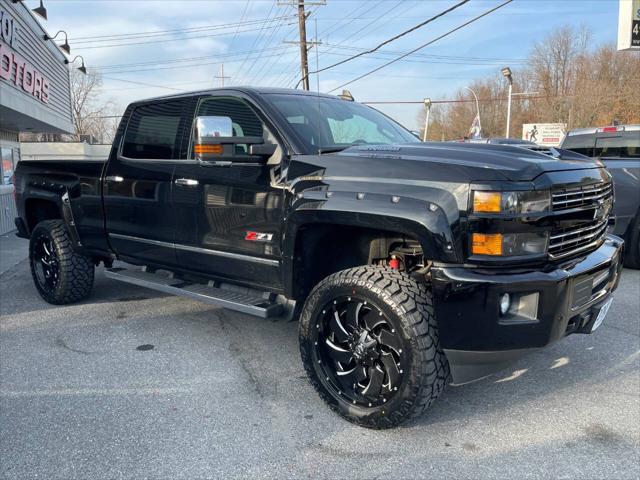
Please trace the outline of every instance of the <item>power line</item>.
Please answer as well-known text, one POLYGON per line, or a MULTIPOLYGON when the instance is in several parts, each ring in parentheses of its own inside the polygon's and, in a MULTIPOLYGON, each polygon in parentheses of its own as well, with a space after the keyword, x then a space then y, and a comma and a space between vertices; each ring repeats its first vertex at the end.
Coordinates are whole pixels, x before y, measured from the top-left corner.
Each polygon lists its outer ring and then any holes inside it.
MULTIPOLYGON (((264 30, 264 25, 260 29, 257 36, 254 40, 250 49, 254 49, 258 43, 258 41, 262 38, 264 30)), ((235 75, 236 79, 242 78, 241 72, 248 58, 248 54, 238 69, 236 70, 235 75)), ((274 0, 268 13, 267 18, 271 18, 273 10, 276 5, 277 0, 274 0)))
POLYGON ((318 69, 317 71, 311 72, 312 74, 319 73, 351 61, 364 55, 373 53, 383 47, 383 46, 393 42, 406 35, 413 32, 442 17, 462 6, 471 0, 462 0, 451 7, 408 29, 384 41, 375 47, 328 66, 318 69))
POLYGON ((186 91, 183 89, 174 88, 166 86, 146 83, 145 82, 141 82, 129 80, 110 77, 101 77, 104 79, 123 82, 128 83, 135 84, 143 86, 158 88, 162 88, 181 92, 182 92, 186 91))
POLYGON ((447 36, 488 15, 512 2, 514 0, 506 0, 506 1, 490 9, 453 29, 418 47, 405 54, 359 76, 352 80, 338 86, 329 91, 329 93, 355 82, 405 58, 447 36))
MULTIPOLYGON (((76 50, 83 50, 101 48, 107 48, 127 46, 148 44, 163 43, 175 41, 175 38, 169 38, 167 39, 155 40, 112 44, 80 47, 76 48, 76 50)), ((188 36, 180 38, 181 41, 187 40, 213 37, 231 35, 235 32, 222 32, 220 33, 202 35, 188 36)), ((256 31, 253 29, 249 29, 245 30, 241 30, 235 33, 252 33, 256 31)), ((263 25, 263 28, 273 28, 277 25, 271 25, 269 26, 263 25)), ((269 21, 272 23, 277 20, 273 19, 269 21)), ((291 25, 294 23, 288 23, 285 25, 291 25)))
MULTIPOLYGON (((529 60, 525 59, 498 57, 489 57, 467 56, 424 54, 417 53, 412 57, 431 59, 456 60, 468 60, 487 61, 505 63, 525 63, 529 60)), ((341 46, 339 47, 343 50, 347 50, 359 52, 365 52, 367 49, 357 47, 341 46)), ((379 50, 378 54, 401 55, 403 52, 391 50, 379 50)), ((334 47, 339 45, 324 42, 324 46, 334 47)))
MULTIPOLYGON (((277 19, 258 19, 246 21, 242 18, 241 21, 232 23, 208 25, 198 27, 184 28, 165 30, 107 35, 94 36, 70 38, 70 41, 76 44, 93 43, 107 41, 129 40, 132 39, 153 37, 184 33, 195 33, 210 30, 237 28, 242 26, 255 25, 276 20, 277 19)), ((294 18, 292 15, 277 18, 279 19, 294 18)))
MULTIPOLYGON (((137 67, 142 67, 159 65, 195 62, 199 62, 203 60, 220 59, 226 59, 240 56, 258 54, 260 50, 246 50, 233 53, 227 53, 195 57, 190 57, 174 59, 161 59, 145 62, 140 62, 125 64, 120 64, 102 65, 92 68, 99 71, 115 69, 129 69, 137 67)), ((285 46, 273 47, 273 51, 284 50, 288 48, 285 46)), ((176 68, 182 68, 186 65, 180 65, 176 68)), ((199 63, 193 66, 199 65, 199 63)))
MULTIPOLYGON (((248 70, 245 76, 248 84, 252 84, 254 81, 254 79, 259 79, 260 74, 264 69, 268 62, 269 63, 267 59, 262 58, 255 62, 254 62, 248 70), (258 70, 254 73, 252 73, 254 69, 258 70)), ((277 34, 279 33, 283 26, 283 23, 281 22, 278 27, 273 30, 264 43, 264 45, 259 54, 260 56, 272 46, 277 34)))
MULTIPOLYGON (((389 9, 385 11, 378 16, 373 20, 362 27, 345 38, 337 44, 324 52, 325 54, 330 51, 338 47, 342 47, 346 42, 364 30, 368 29, 372 25, 376 23, 381 19, 388 16, 391 12, 401 5, 405 0, 400 0, 389 9)), ((373 9, 382 4, 385 0, 381 0, 374 5, 373 9)), ((299 80, 295 86, 296 89, 300 82, 299 80)), ((317 75, 318 72, 313 72, 317 75)))
MULTIPOLYGON (((250 4, 250 0, 246 0, 246 1, 243 12, 241 16, 240 22, 241 24, 244 20, 248 11, 248 8, 250 4)), ((234 33, 233 39, 232 37, 229 47, 230 52, 232 48, 238 33, 239 25, 234 33)))

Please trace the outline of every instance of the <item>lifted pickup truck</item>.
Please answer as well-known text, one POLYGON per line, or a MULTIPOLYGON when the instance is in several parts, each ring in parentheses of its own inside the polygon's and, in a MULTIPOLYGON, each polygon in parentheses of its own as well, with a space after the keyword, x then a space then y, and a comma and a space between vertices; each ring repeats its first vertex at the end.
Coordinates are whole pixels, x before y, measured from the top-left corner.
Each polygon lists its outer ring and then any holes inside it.
POLYGON ((273 318, 289 308, 299 321, 299 342, 303 364, 315 389, 331 408, 352 422, 372 428, 392 427, 425 411, 451 379, 460 383, 490 373, 523 354, 545 346, 572 333, 590 333, 600 325, 610 305, 621 271, 622 240, 607 233, 613 201, 612 178, 600 162, 571 152, 559 159, 509 146, 419 142, 410 132, 374 109, 329 95, 277 89, 230 88, 172 96, 135 103, 126 110, 107 161, 22 161, 16 171, 19 235, 30 238, 30 264, 36 288, 47 302, 61 304, 82 300, 91 293, 95 266, 103 262, 110 278, 201 300, 254 315, 273 318), (116 259, 138 267, 113 267, 116 259))

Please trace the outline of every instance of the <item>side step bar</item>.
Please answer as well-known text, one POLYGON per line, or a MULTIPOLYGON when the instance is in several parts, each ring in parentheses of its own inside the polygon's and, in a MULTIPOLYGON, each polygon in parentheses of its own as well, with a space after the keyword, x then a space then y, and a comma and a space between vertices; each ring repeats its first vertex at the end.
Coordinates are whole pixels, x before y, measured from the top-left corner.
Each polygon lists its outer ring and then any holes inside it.
POLYGON ((263 298, 257 292, 225 285, 214 287, 212 282, 207 284, 192 283, 159 273, 152 273, 142 269, 111 268, 104 271, 106 277, 112 279, 156 290, 175 295, 189 297, 207 303, 263 318, 270 318, 282 315, 283 305, 270 300, 271 295, 265 292, 263 298))

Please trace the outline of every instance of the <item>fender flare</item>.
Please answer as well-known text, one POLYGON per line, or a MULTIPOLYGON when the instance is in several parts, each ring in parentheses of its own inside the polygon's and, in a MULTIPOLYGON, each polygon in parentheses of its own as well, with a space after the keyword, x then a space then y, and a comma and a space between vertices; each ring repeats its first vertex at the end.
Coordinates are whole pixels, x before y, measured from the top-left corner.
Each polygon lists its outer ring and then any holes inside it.
POLYGON ((59 212, 61 221, 62 219, 70 235, 74 249, 80 252, 84 251, 83 245, 80 239, 71 204, 71 199, 69 191, 67 187, 63 185, 47 184, 42 186, 38 185, 31 185, 25 196, 24 203, 26 205, 28 201, 33 199, 46 201, 55 204, 59 212))
POLYGON ((286 291, 290 291, 293 275, 295 251, 298 236, 302 228, 312 225, 336 225, 357 227, 394 232, 409 236, 420 243, 425 256, 431 260, 458 264, 458 249, 455 242, 450 223, 443 209, 438 205, 427 201, 404 197, 391 197, 383 194, 358 194, 351 192, 334 192, 327 198, 326 192, 306 191, 296 196, 287 214, 282 241, 283 263, 282 276, 286 291))

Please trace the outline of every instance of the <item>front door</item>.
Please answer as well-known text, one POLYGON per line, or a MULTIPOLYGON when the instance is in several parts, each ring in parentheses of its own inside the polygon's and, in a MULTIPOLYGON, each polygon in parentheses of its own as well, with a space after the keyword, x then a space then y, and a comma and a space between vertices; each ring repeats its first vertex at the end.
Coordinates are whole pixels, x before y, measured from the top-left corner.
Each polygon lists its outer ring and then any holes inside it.
POLYGON ((175 217, 171 203, 172 177, 175 166, 184 156, 180 150, 183 136, 191 115, 187 114, 188 99, 177 99, 144 104, 135 107, 131 115, 119 149, 111 155, 105 174, 104 185, 104 199, 106 223, 110 244, 119 257, 134 263, 146 263, 171 266, 177 263, 174 246, 175 217))
MULTIPOLYGON (((281 149, 269 161, 261 163, 232 163, 226 166, 205 166, 194 160, 191 151, 188 160, 178 163, 174 172, 173 203, 177 224, 175 240, 177 257, 180 265, 189 270, 268 288, 277 288, 281 287, 280 272, 280 237, 284 190, 279 188, 275 180, 281 149)), ((256 112, 255 108, 245 99, 226 96, 210 96, 199 99, 195 116, 222 116, 231 118, 235 136, 250 136, 265 137, 267 141, 277 142, 256 112)), ((236 149, 247 149, 245 145, 238 145, 236 149)))

